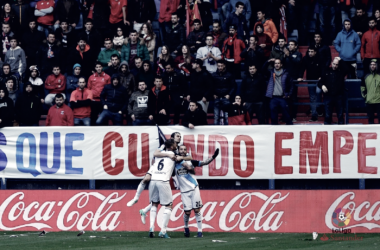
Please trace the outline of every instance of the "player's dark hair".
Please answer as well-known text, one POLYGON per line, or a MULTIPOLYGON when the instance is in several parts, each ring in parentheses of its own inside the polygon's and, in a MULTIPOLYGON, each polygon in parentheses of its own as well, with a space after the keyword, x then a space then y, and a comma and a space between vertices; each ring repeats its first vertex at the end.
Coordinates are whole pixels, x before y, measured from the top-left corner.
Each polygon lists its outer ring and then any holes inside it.
POLYGON ((174 139, 174 138, 176 134, 181 134, 179 132, 175 132, 173 133, 172 133, 170 138, 173 139, 174 139))
POLYGON ((172 139, 168 139, 170 140, 166 140, 164 144, 165 144, 166 149, 170 149, 174 144, 176 142, 172 139))

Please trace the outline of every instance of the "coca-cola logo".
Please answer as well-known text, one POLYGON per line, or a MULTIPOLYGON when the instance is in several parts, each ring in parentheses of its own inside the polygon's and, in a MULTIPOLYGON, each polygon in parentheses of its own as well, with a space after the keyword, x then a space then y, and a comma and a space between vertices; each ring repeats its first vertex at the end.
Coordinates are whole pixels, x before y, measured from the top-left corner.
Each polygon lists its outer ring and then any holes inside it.
POLYGON ((97 192, 80 192, 71 197, 65 204, 63 201, 46 201, 41 204, 36 200, 27 205, 24 201, 24 192, 16 192, 8 197, 0 206, 0 230, 17 230, 25 228, 32 227, 38 230, 52 228, 51 224, 47 224, 53 216, 57 216, 56 227, 60 230, 65 231, 73 229, 82 230, 89 227, 93 230, 113 230, 120 224, 119 217, 122 211, 111 211, 114 204, 123 199, 126 193, 120 196, 117 191, 105 196, 97 192), (95 212, 86 207, 90 204, 91 196, 101 201, 95 212), (81 214, 78 210, 87 210, 81 214), (36 222, 27 223, 32 220, 36 222), (6 221, 10 224, 8 225, 4 222, 6 221), (16 224, 22 221, 22 223, 16 224))

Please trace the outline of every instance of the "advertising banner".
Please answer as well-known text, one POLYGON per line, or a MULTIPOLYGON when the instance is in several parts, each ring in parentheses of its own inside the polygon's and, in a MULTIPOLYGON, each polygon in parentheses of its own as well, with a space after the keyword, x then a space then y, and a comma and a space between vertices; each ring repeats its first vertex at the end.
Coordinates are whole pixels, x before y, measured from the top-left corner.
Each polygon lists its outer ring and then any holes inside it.
MULTIPOLYGON (((216 148, 220 148, 220 154, 216 160, 209 165, 197 169, 198 179, 339 179, 380 178, 378 169, 380 162, 380 143, 377 135, 380 131, 380 127, 376 125, 316 126, 299 125, 301 126, 206 126, 190 129, 180 126, 161 127, 164 134, 168 137, 175 132, 180 132, 182 137, 180 144, 186 145, 189 153, 195 160, 202 160, 212 156, 216 148)), ((125 126, 123 127, 45 127, 21 128, 5 128, 0 130, 0 178, 89 179, 139 179, 149 170, 154 152, 159 146, 157 128, 153 126, 147 127, 137 127, 125 126)))
MULTIPOLYGON (((295 190, 269 191, 235 190, 201 190, 202 203, 203 231, 208 232, 243 232, 247 233, 264 232, 288 233, 293 232, 314 232, 323 233, 356 232, 369 233, 380 232, 380 198, 378 190, 360 190, 356 191, 344 190, 299 191, 295 190)), ((139 210, 148 205, 148 192, 144 191, 138 203, 131 207, 127 207, 126 203, 134 197, 134 192, 122 190, 97 191, 91 190, 55 190, 43 191, 39 190, 27 191, 19 190, 15 191, 5 190, 0 193, 0 230, 15 231, 122 231, 149 231, 149 213, 148 211, 145 225, 141 222, 139 210)), ((183 212, 180 192, 176 191, 173 194, 173 209, 168 227, 168 231, 183 231, 183 212)), ((164 207, 159 207, 155 225, 156 232, 161 229, 164 207)), ((192 211, 189 226, 191 231, 196 231, 197 224, 192 211)))

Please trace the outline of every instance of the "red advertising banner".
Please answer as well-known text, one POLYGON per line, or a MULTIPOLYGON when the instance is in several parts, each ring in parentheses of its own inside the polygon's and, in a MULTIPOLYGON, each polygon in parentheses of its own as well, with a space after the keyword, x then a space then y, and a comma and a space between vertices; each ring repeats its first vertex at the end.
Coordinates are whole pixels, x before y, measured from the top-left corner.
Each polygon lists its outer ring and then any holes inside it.
MULTIPOLYGON (((331 230, 369 233, 380 232, 380 196, 378 190, 309 190, 305 191, 289 190, 274 191, 230 190, 204 190, 201 194, 204 206, 202 210, 204 232, 307 232, 331 233, 331 230)), ((134 192, 122 190, 94 191, 96 190, 42 191, 5 190, 0 193, 0 230, 35 231, 39 230, 54 231, 94 231, 149 231, 149 213, 145 225, 140 221, 139 209, 148 205, 148 192, 144 191, 140 198, 139 202, 132 207, 127 207, 126 203, 133 197, 134 192)), ((168 231, 183 230, 183 212, 180 192, 173 192, 174 204, 168 231)), ((158 212, 156 223, 156 232, 160 227, 164 210, 160 208, 158 212)), ((196 230, 196 223, 193 214, 188 225, 196 230)))

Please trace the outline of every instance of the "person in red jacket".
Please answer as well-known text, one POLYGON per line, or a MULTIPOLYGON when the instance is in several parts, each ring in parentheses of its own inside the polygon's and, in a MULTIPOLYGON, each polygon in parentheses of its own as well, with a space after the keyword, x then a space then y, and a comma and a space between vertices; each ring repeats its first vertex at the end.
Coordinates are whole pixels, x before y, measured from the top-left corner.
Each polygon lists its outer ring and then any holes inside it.
POLYGON ((274 45, 276 43, 279 37, 279 35, 276 27, 272 20, 273 19, 268 19, 266 18, 266 14, 264 10, 261 10, 257 11, 257 18, 258 22, 255 23, 254 30, 253 29, 254 35, 257 35, 256 31, 256 27, 258 24, 262 24, 264 28, 264 33, 268 35, 271 39, 274 45))
POLYGON ((40 2, 39 0, 35 6, 34 15, 37 17, 38 29, 45 32, 45 35, 48 36, 49 31, 53 30, 54 19, 54 15, 55 1, 53 0, 41 0, 40 2))
POLYGON ((91 89, 93 96, 93 100, 91 103, 91 125, 96 125, 96 119, 97 121, 98 116, 103 110, 103 106, 100 100, 100 95, 105 85, 111 83, 111 79, 110 76, 106 74, 103 70, 102 64, 98 61, 95 65, 95 67, 96 73, 93 74, 89 77, 87 86, 90 91, 91 89))
POLYGON ((380 31, 376 28, 377 24, 376 19, 375 17, 371 17, 369 20, 369 30, 363 34, 361 41, 361 57, 363 61, 364 72, 364 76, 370 72, 369 67, 371 60, 374 59, 380 60, 380 31))
POLYGON ((232 24, 229 28, 229 37, 224 41, 222 53, 224 59, 227 63, 227 69, 235 78, 236 79, 240 79, 241 77, 241 63, 243 59, 240 56, 241 52, 245 49, 245 43, 241 40, 237 38, 237 28, 233 25, 232 24))
POLYGON ((45 104, 48 105, 53 105, 53 101, 55 97, 56 94, 60 93, 66 98, 65 94, 64 94, 66 87, 66 78, 65 76, 61 74, 61 71, 59 66, 53 66, 53 74, 50 75, 46 78, 45 83, 45 89, 49 91, 49 93, 45 98, 45 104))
POLYGON ((70 104, 72 109, 73 109, 74 119, 74 125, 77 126, 82 124, 86 126, 90 126, 91 104, 93 98, 93 94, 92 91, 87 88, 85 88, 86 84, 85 78, 81 77, 80 77, 78 81, 78 88, 72 92, 70 100, 70 104))
POLYGON ((55 103, 55 105, 50 108, 46 119, 46 126, 74 126, 74 119, 73 112, 70 107, 69 107, 65 104, 64 103, 65 99, 63 94, 59 93, 57 94, 56 94, 54 99, 55 103))

